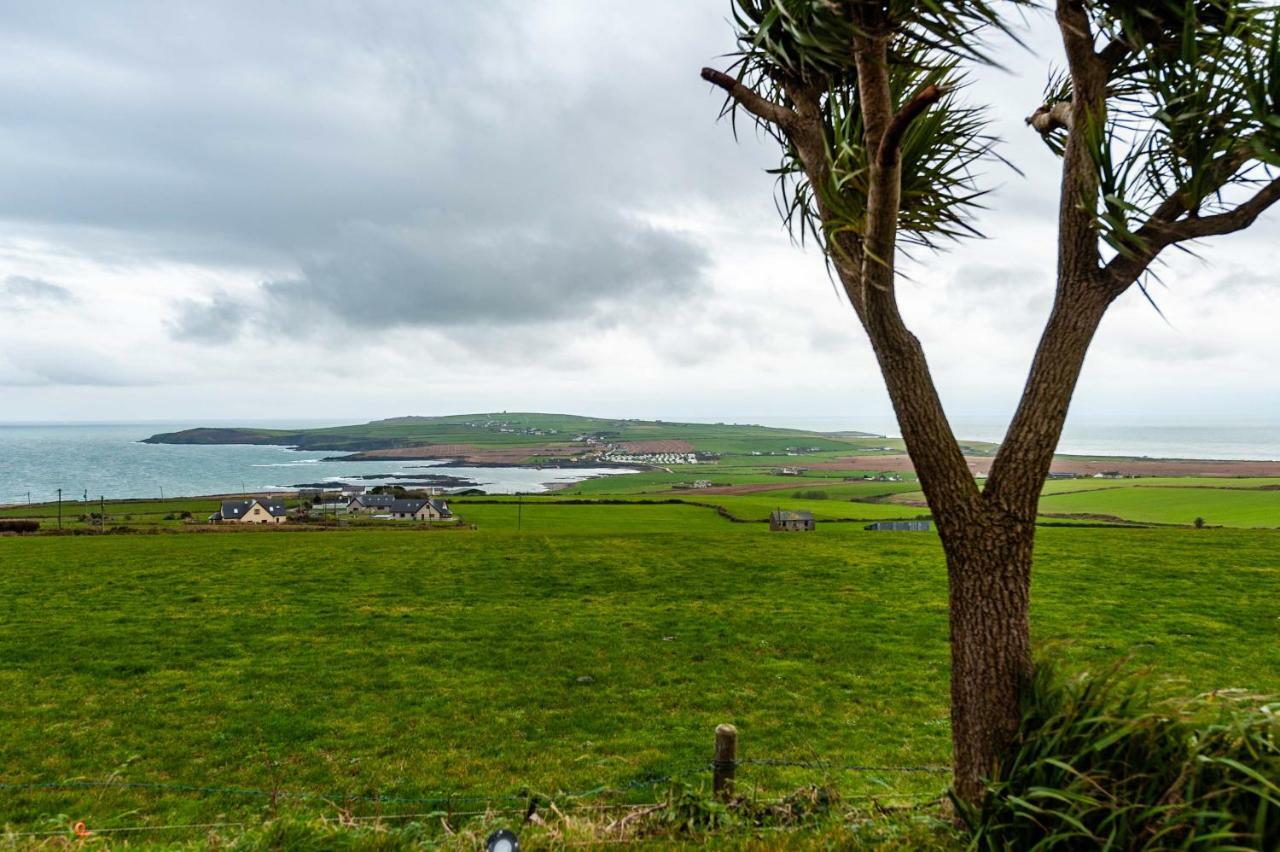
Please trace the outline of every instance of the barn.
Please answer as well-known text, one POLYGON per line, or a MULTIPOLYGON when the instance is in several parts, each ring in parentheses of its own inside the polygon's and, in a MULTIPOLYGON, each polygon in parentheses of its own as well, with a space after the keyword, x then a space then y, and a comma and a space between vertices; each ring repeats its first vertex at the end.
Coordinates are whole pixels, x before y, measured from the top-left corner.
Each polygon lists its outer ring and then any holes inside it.
POLYGON ((908 520, 906 521, 882 521, 869 524, 863 528, 866 530, 893 531, 921 531, 926 532, 931 530, 931 521, 925 520, 908 520))
POLYGON ((813 531, 815 527, 815 521, 812 513, 805 511, 797 511, 777 509, 770 514, 769 525, 771 531, 813 531))

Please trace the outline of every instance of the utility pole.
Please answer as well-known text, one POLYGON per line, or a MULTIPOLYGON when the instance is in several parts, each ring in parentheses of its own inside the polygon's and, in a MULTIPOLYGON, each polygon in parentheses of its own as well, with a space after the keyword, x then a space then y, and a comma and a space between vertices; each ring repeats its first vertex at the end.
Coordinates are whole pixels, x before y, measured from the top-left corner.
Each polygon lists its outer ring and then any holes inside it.
POLYGON ((100 494, 100 513, 99 524, 100 532, 105 532, 105 497, 100 494))
POLYGON ((517 493, 517 504, 518 508, 517 517, 517 527, 518 531, 521 530, 522 524, 522 493, 517 493))
POLYGON ((57 488, 58 498, 58 529, 62 530, 62 488, 57 488))
POLYGON ((163 485, 159 485, 160 494, 160 498, 163 502, 164 496, 164 494, 163 485))

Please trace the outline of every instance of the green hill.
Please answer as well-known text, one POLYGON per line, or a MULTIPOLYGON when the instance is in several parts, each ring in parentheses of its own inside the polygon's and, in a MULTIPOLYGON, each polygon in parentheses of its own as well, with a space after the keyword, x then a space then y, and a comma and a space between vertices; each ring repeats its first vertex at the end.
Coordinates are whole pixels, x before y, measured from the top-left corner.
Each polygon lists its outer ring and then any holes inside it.
POLYGON ((587 436, 606 442, 685 441, 701 452, 782 451, 787 449, 834 451, 854 449, 868 438, 880 438, 869 433, 844 431, 829 433, 741 424, 677 422, 598 418, 559 414, 502 412, 431 417, 405 416, 355 425, 298 430, 246 428, 198 428, 150 436, 145 442, 157 444, 264 444, 288 446, 311 450, 357 451, 457 444, 502 448, 568 443, 587 436))

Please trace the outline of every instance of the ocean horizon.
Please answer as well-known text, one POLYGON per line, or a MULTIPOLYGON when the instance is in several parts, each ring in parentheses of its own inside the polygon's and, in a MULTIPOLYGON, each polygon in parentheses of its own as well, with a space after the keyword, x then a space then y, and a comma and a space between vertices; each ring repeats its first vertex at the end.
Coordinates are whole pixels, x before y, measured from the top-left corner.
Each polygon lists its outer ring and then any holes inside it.
MULTIPOLYGON (((139 443, 152 434, 204 425, 246 425, 241 421, 133 421, 125 422, 0 422, 0 504, 52 501, 60 488, 65 499, 172 497, 291 489, 315 482, 349 482, 373 485, 441 475, 456 476, 492 493, 541 492, 591 476, 626 474, 616 469, 587 469, 452 467, 433 471, 439 464, 423 461, 325 462, 331 451, 300 451, 278 446, 236 445, 156 445, 139 443)), ((1261 423, 1151 425, 1081 421, 1068 423, 1058 450, 1061 454, 1200 459, 1280 460, 1280 425, 1261 423)), ((722 421, 829 432, 854 430, 898 438, 896 423, 888 417, 851 415, 815 417, 724 417, 722 421)), ((993 442, 1001 441, 1007 423, 996 418, 959 418, 952 421, 961 440, 993 442)), ((342 424, 339 420, 291 419, 256 423, 259 427, 294 428, 342 424)))

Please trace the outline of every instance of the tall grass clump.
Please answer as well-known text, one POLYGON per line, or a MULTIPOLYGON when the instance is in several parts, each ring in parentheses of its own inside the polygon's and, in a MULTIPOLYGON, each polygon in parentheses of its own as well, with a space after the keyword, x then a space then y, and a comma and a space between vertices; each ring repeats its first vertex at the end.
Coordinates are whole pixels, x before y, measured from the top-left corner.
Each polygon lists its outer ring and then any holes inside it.
POLYGON ((1051 665, 1041 664, 1024 697, 1020 732, 1012 750, 988 784, 988 794, 979 806, 956 804, 971 833, 971 850, 1113 849, 1118 850, 1194 849, 1280 849, 1280 725, 1276 713, 1280 706, 1236 691, 1212 693, 1189 699, 1157 700, 1149 680, 1118 667, 1099 675, 1064 676, 1051 665))

